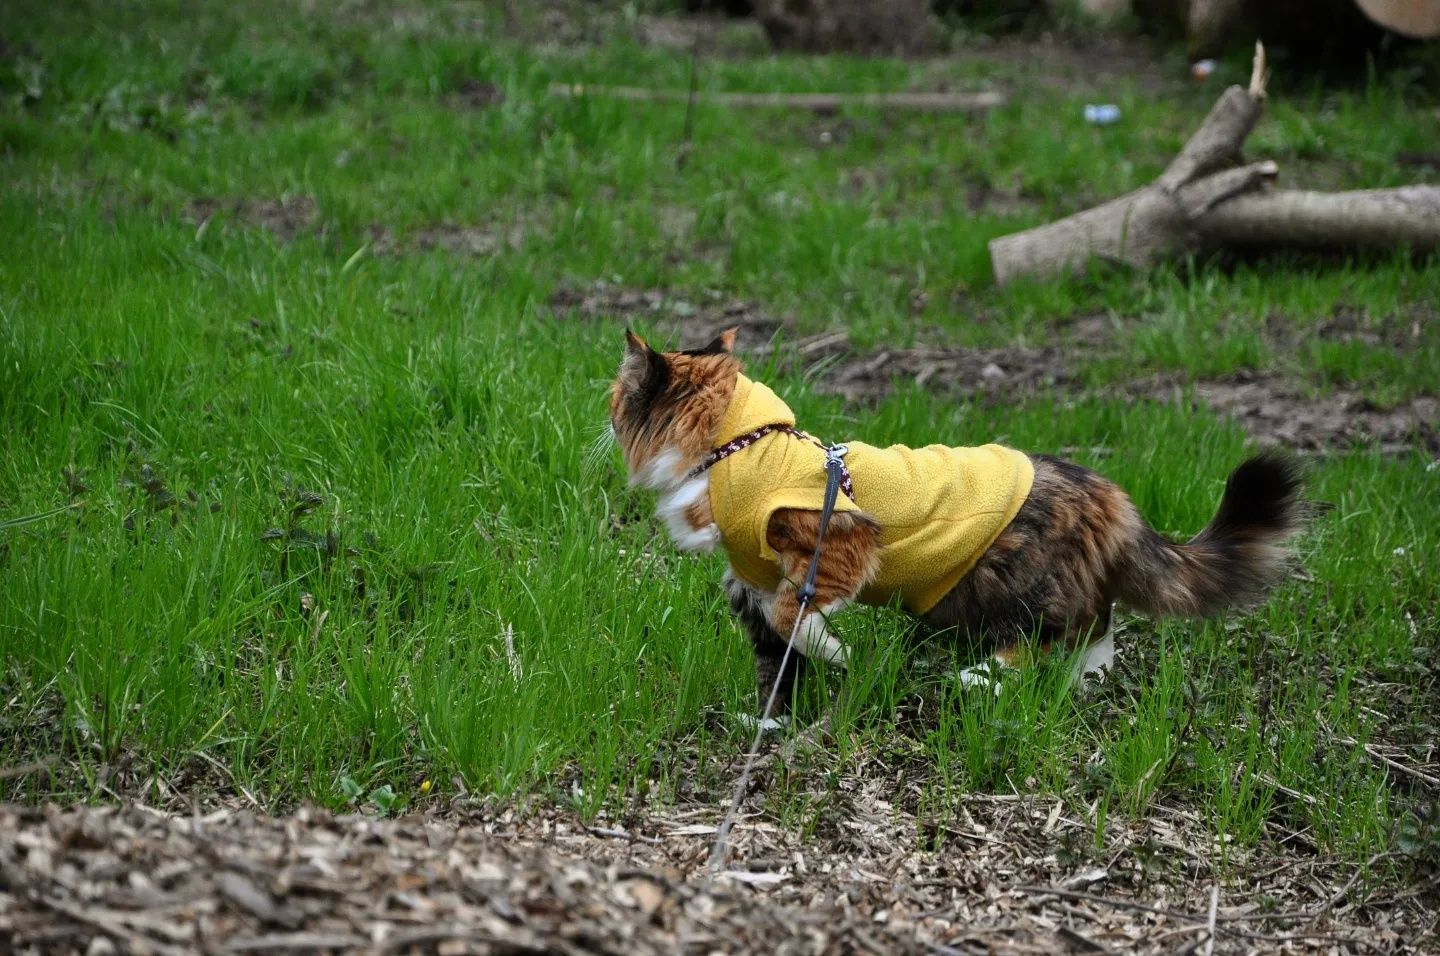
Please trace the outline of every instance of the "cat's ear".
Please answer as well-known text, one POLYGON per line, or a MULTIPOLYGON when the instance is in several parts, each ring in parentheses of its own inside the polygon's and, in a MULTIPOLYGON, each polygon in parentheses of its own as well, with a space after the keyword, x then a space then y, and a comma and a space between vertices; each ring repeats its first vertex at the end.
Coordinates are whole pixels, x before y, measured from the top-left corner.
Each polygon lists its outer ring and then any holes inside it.
POLYGON ((733 353, 738 327, 732 327, 723 331, 700 351, 704 353, 719 354, 729 354, 733 353))
POLYGON ((652 351, 644 339, 637 335, 631 330, 627 328, 625 334, 627 347, 626 352, 627 359, 633 355, 642 355, 652 351))
POLYGON ((626 329, 626 353, 620 369, 621 379, 627 379, 635 388, 663 382, 668 375, 668 367, 663 356, 654 350, 639 336, 626 329))

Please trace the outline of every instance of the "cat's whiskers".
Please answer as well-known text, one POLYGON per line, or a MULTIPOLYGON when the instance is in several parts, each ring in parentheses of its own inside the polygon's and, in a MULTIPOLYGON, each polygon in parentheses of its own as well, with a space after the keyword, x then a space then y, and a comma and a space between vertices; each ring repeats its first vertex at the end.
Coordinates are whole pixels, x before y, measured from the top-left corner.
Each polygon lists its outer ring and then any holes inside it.
POLYGON ((593 484, 598 477, 602 465, 616 443, 613 426, 608 422, 602 422, 595 437, 589 441, 582 457, 582 478, 588 484, 593 484))

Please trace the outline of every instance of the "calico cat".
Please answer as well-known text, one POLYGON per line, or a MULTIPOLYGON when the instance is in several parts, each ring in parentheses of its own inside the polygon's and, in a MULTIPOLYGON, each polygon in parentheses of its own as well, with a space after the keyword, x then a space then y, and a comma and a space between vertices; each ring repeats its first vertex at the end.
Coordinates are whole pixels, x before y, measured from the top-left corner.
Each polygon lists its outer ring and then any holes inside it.
MULTIPOLYGON (((1286 544, 1302 523, 1301 482, 1295 465, 1272 454, 1250 458, 1230 475, 1216 515, 1206 528, 1185 544, 1170 541, 1149 527, 1123 489, 1095 473, 1061 459, 989 445, 978 448, 880 448, 853 442, 844 458, 848 478, 825 535, 814 597, 796 634, 795 651, 843 667, 846 649, 828 628, 827 619, 851 603, 898 604, 933 627, 987 642, 999 664, 1018 667, 1031 637, 1044 649, 1084 650, 1085 671, 1108 666, 1113 656, 1111 613, 1115 601, 1151 616, 1201 617, 1258 602, 1282 575, 1291 556, 1286 544)), ((778 679, 777 714, 786 714, 803 668, 794 655, 780 674, 785 643, 802 611, 796 593, 816 546, 825 480, 825 446, 796 428, 793 413, 770 389, 747 378, 733 352, 734 328, 703 348, 661 354, 628 330, 626 352, 611 391, 610 420, 632 483, 660 492, 659 511, 677 545, 688 551, 724 547, 731 562, 725 584, 731 608, 753 644, 761 707, 778 679)))

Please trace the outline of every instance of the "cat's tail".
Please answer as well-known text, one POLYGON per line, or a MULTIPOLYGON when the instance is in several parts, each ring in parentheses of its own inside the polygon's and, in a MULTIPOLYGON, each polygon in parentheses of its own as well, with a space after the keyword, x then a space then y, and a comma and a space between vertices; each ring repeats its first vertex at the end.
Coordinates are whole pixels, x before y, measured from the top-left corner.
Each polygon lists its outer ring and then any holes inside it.
POLYGON ((1302 482, 1299 468, 1289 459, 1267 452, 1243 462, 1229 477, 1217 512, 1207 527, 1187 543, 1171 542, 1142 522, 1115 570, 1116 595, 1129 606, 1150 616, 1204 617, 1257 603, 1283 577, 1292 558, 1288 542, 1303 524, 1308 512, 1300 497, 1302 482))

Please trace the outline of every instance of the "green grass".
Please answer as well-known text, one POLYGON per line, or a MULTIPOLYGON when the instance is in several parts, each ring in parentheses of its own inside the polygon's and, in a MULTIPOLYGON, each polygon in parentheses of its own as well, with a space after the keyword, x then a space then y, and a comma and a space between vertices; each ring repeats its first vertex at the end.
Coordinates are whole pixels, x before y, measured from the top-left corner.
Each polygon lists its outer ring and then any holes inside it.
MULTIPOLYGON (((1126 401, 1124 383, 1157 370, 1189 378, 1275 368, 1311 389, 1349 388, 1380 404, 1435 391, 1440 270, 1432 259, 1276 259, 993 288, 984 241, 1134 187, 1160 170, 1216 92, 1123 79, 1105 91, 1047 85, 1031 63, 720 57, 703 62, 706 89, 869 89, 988 82, 1012 90, 1013 104, 982 119, 856 112, 823 150, 810 133, 839 119, 700 109, 687 162, 678 164, 683 116, 673 107, 547 99, 551 80, 684 86, 688 57, 635 43, 621 16, 596 16, 584 44, 524 44, 467 8, 323 8, 294 22, 263 5, 92 4, 66 11, 20 2, 0 16, 11 51, 0 63, 0 329, 0 768, 58 756, 56 771, 0 780, 4 798, 103 798, 120 784, 159 800, 165 787, 241 787, 272 807, 387 793, 541 793, 591 813, 728 790, 712 762, 742 745, 718 713, 752 706, 749 655, 718 594, 719 560, 676 556, 614 460, 587 470, 584 453, 601 427, 622 321, 590 322, 548 305, 554 290, 604 280, 749 299, 803 332, 844 325, 860 346, 920 339, 978 346, 1049 343, 1067 318, 1111 315, 1115 341, 1072 355, 1095 395, 978 406, 906 390, 870 409, 816 396, 798 373, 772 379, 817 433, 879 441, 1006 441, 1037 452, 1066 448, 1126 486, 1157 528, 1191 534, 1209 518, 1226 473, 1248 450, 1238 427, 1176 405, 1126 401), (472 258, 413 247, 411 239, 442 224, 519 232, 519 246, 472 258), (319 211, 287 242, 247 223, 236 202, 309 196, 319 211), (1357 312, 1362 329, 1423 325, 1413 347, 1314 337, 1339 306, 1357 312), (969 182, 1024 196, 1019 213, 966 209, 969 182), (1125 122, 1102 131, 1083 125, 1079 106, 1101 92, 1124 107, 1125 122), (469 81, 496 84, 504 102, 477 110, 457 99, 469 81), (198 198, 222 203, 207 227, 185 215, 198 198), (395 238, 396 255, 370 246, 379 231, 395 238)), ((1325 849, 1361 857, 1392 845, 1418 796, 1345 738, 1415 744, 1434 739, 1440 479, 1429 456, 1352 449, 1313 461, 1314 495, 1335 505, 1304 542, 1310 579, 1288 583, 1262 611, 1232 624, 1129 623, 1125 672, 1088 696, 1067 693, 1063 661, 1034 670, 998 699, 957 688, 948 658, 907 651, 905 625, 885 613, 856 612, 838 625, 865 665, 827 682, 837 694, 834 747, 780 781, 771 804, 783 820, 810 827, 827 809, 826 770, 874 754, 916 768, 926 811, 942 820, 969 789, 1055 793, 1094 823, 1146 814, 1160 801, 1194 807, 1222 843, 1251 846, 1293 829, 1325 849)), ((1378 79, 1354 89, 1277 92, 1253 149, 1377 187, 1414 179, 1393 154, 1435 142, 1440 121, 1420 87, 1378 79)))

